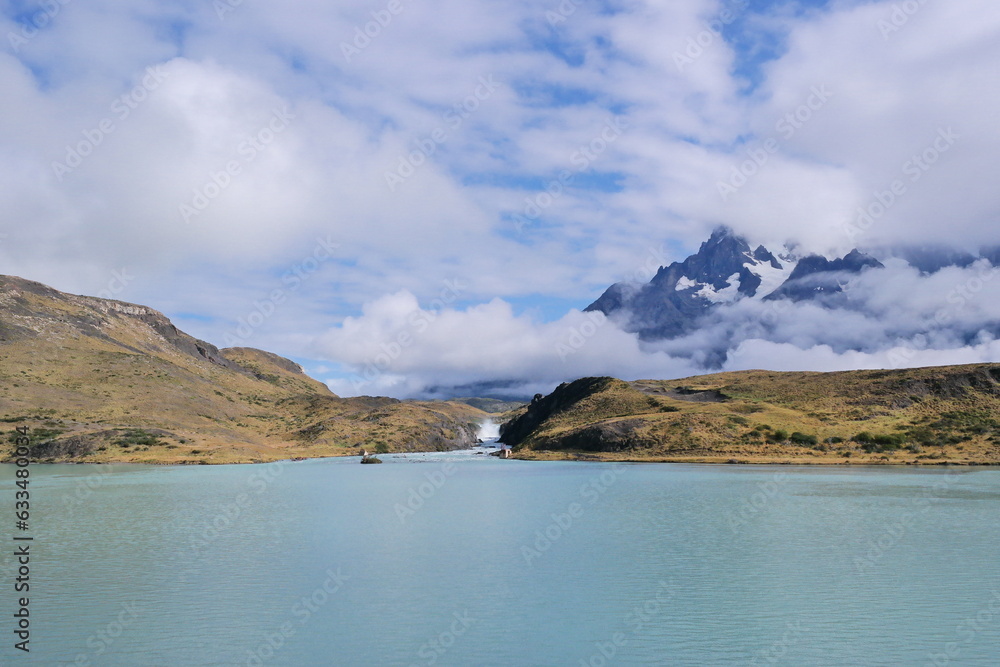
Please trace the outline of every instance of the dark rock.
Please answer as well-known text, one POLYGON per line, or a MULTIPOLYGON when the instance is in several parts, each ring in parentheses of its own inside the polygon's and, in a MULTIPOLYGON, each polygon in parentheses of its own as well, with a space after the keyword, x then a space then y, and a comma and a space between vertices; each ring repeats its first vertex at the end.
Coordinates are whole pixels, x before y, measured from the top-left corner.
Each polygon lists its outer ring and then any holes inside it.
POLYGON ((871 268, 884 268, 883 264, 874 258, 855 249, 843 258, 830 260, 818 255, 811 255, 800 260, 785 283, 771 294, 766 296, 765 300, 787 299, 799 301, 816 297, 823 294, 832 294, 841 292, 844 284, 850 277, 871 268))
POLYGON ((580 379, 570 383, 560 384, 550 395, 535 398, 524 413, 500 426, 500 442, 515 447, 525 439, 543 422, 551 416, 567 409, 577 402, 616 381, 609 377, 592 377, 580 379))
POLYGON ((762 283, 761 277, 746 265, 767 265, 776 269, 782 269, 782 263, 762 245, 752 251, 746 240, 736 235, 727 226, 715 229, 709 240, 702 244, 698 252, 682 262, 676 262, 667 267, 661 267, 648 284, 618 283, 611 286, 594 302, 583 310, 587 312, 598 311, 609 317, 615 317, 627 330, 639 333, 641 337, 648 340, 674 337, 692 329, 699 318, 713 309, 717 304, 703 295, 702 290, 708 288, 716 292, 737 287, 732 299, 755 296, 762 283))

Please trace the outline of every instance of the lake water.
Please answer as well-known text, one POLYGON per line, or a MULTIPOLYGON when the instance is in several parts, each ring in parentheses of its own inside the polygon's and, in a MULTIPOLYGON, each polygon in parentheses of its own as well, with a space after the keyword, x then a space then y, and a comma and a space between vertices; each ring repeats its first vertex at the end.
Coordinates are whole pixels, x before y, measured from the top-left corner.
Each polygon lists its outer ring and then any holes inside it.
MULTIPOLYGON (((52 665, 593 665, 1000 665, 1000 470, 987 468, 834 468, 518 462, 465 453, 387 458, 384 465, 359 466, 356 458, 250 466, 33 466, 33 531, 31 656, 14 655, 10 549, 4 549, 0 663, 52 665)), ((0 465, 0 506, 13 513, 13 468, 0 465)))

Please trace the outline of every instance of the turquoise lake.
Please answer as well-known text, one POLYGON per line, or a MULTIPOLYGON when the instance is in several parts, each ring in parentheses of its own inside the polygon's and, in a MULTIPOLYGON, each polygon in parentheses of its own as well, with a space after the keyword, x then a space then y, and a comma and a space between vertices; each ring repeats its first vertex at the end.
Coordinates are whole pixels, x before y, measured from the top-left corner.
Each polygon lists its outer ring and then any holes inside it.
MULTIPOLYGON (((520 462, 458 453, 386 458, 384 465, 359 466, 356 458, 245 466, 32 466, 31 654, 13 651, 13 547, 0 556, 4 591, 2 664, 75 665, 517 665, 833 665, 1000 665, 1000 470, 993 468, 886 468, 520 462)), ((14 467, 0 466, 0 505, 13 515, 14 467)))

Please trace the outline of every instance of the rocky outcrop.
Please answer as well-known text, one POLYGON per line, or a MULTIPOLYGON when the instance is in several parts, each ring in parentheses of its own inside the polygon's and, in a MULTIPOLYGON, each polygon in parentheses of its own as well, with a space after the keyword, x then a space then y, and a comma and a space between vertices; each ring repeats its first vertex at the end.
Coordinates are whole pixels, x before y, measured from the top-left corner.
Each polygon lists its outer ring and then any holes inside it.
POLYGON ((734 454, 760 462, 784 461, 788 457, 809 462, 837 463, 846 460, 872 462, 936 463, 945 460, 966 463, 995 463, 1000 456, 1000 364, 975 365, 891 370, 844 371, 827 373, 754 371, 729 372, 676 381, 644 380, 627 383, 607 378, 588 378, 559 386, 551 395, 537 398, 527 409, 502 427, 503 441, 514 446, 519 457, 532 458, 556 452, 572 455, 649 458, 662 456, 662 460, 729 460, 734 454), (888 455, 873 461, 874 453, 888 455))
POLYGON ((177 329, 165 315, 149 307, 108 299, 67 294, 42 284, 13 276, 0 276, 0 302, 5 314, 4 321, 0 323, 0 342, 11 342, 26 338, 45 338, 56 339, 67 336, 83 336, 99 340, 133 353, 160 352, 170 349, 242 373, 248 372, 224 356, 216 346, 193 337, 177 329), (123 340, 114 330, 134 329, 133 340, 123 340))
POLYGON ((515 447, 520 444, 544 422, 552 416, 569 408, 581 400, 612 383, 621 381, 608 377, 592 377, 577 380, 573 382, 560 384, 553 392, 546 396, 536 395, 523 414, 500 426, 500 442, 515 447))
POLYGON ((800 260, 786 282, 776 290, 765 297, 765 300, 787 299, 799 301, 816 297, 820 295, 840 293, 843 289, 843 284, 850 276, 858 274, 868 269, 884 268, 883 264, 874 258, 855 249, 843 258, 830 260, 818 255, 811 255, 800 260))

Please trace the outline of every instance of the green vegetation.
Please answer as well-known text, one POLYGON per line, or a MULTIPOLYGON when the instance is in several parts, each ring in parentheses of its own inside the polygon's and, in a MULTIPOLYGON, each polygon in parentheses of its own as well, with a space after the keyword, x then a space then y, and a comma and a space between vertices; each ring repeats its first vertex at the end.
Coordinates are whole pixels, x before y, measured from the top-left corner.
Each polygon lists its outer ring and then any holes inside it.
POLYGON ((645 380, 627 383, 611 378, 586 378, 562 385, 551 394, 512 414, 504 429, 508 442, 522 458, 571 458, 585 455, 608 459, 641 460, 838 463, 850 458, 852 463, 1000 463, 1000 365, 982 364, 965 366, 829 373, 733 372, 667 381, 645 380), (672 406, 672 412, 650 412, 654 399, 662 406, 672 406))
POLYGON ((814 446, 818 444, 818 438, 814 435, 808 435, 796 431, 789 436, 789 441, 796 445, 807 446, 814 446))
MULTIPOLYGON (((488 415, 467 403, 406 401, 368 397, 345 399, 335 396, 326 385, 307 376, 298 364, 269 352, 243 347, 220 349, 177 330, 166 317, 152 309, 137 305, 126 310, 103 299, 65 295, 37 283, 10 276, 0 276, 0 294, 16 305, 0 310, 3 362, 0 372, 0 418, 3 424, 28 426, 37 460, 100 462, 194 463, 198 459, 218 463, 261 462, 296 457, 347 455, 363 442, 382 442, 387 451, 428 451, 466 446, 474 440, 478 423, 488 415), (22 326, 25 320, 33 323, 30 331, 22 326)), ((518 405, 486 401, 493 409, 509 409, 518 405)))
POLYGON ((771 443, 781 443, 785 442, 789 439, 789 435, 787 431, 783 429, 778 429, 771 432, 767 437, 767 441, 771 443))
POLYGON ((114 444, 124 447, 137 446, 153 446, 163 444, 161 440, 155 435, 142 429, 130 429, 114 441, 114 444))
MULTIPOLYGON (((48 443, 64 433, 65 429, 42 427, 30 428, 27 436, 30 441, 32 447, 48 443)), ((15 431, 10 431, 7 436, 7 441, 13 444, 18 437, 22 437, 21 434, 15 431)))

